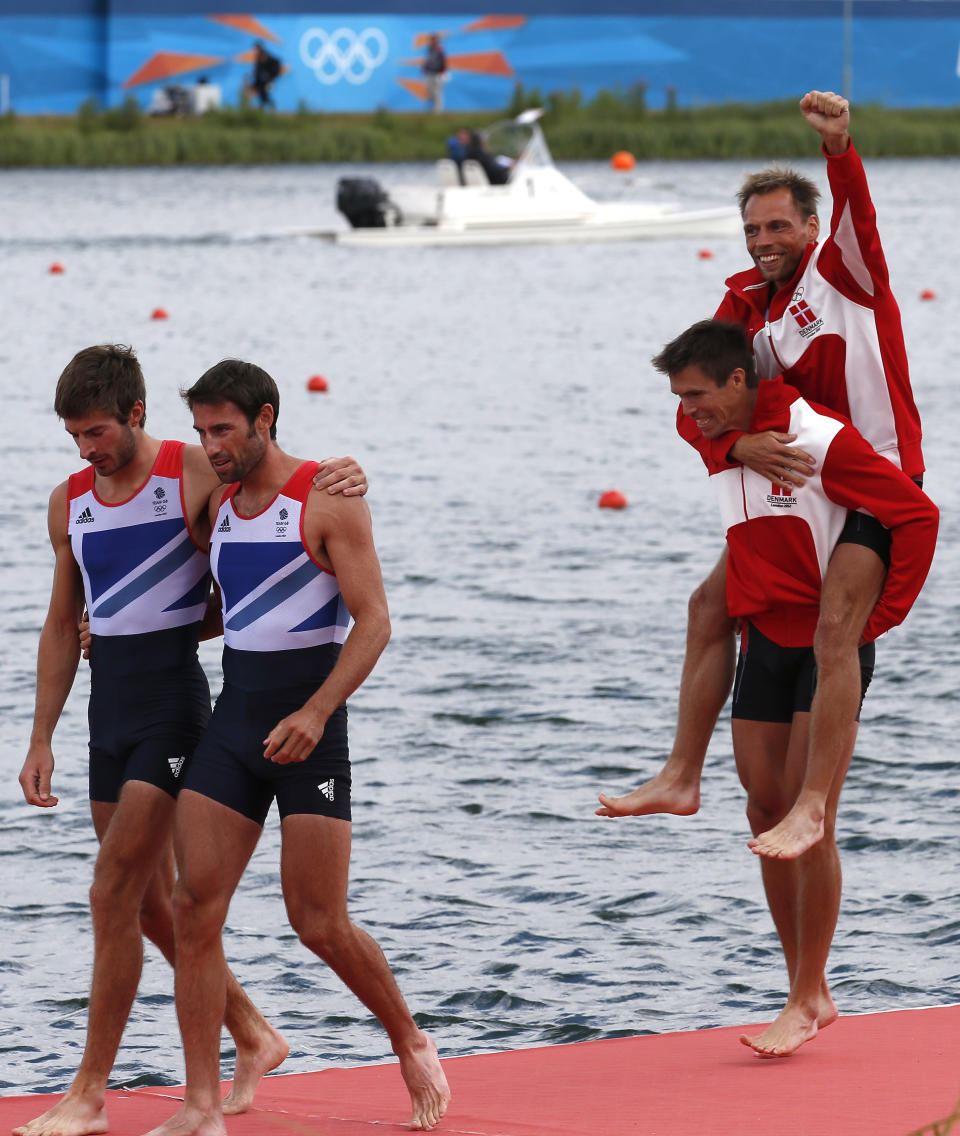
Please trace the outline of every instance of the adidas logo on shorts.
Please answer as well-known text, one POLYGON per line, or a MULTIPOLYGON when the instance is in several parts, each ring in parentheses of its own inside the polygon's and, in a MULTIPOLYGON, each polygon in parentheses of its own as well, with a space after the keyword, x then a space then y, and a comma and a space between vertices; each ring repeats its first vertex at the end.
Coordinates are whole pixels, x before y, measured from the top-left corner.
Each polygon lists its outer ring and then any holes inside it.
POLYGON ((328 801, 333 802, 334 800, 334 789, 335 783, 332 778, 324 782, 317 785, 318 790, 321 792, 328 801))
POLYGON ((176 779, 178 779, 186 761, 186 757, 183 756, 168 758, 168 764, 170 768, 172 776, 176 779))
POLYGON ((93 523, 95 519, 89 506, 88 506, 77 516, 74 523, 76 524, 93 523))

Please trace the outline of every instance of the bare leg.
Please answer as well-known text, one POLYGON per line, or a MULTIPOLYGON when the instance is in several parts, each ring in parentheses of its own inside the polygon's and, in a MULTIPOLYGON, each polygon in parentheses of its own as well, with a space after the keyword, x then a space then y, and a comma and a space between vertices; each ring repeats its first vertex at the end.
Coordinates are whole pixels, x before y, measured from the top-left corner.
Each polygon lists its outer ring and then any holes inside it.
MULTIPOLYGON (((153 942, 172 966, 174 961, 174 936, 171 900, 175 875, 171 835, 174 801, 159 789, 133 780, 124 787, 119 804, 91 802, 94 826, 101 843, 91 894, 95 936, 95 953, 86 1045, 83 1058, 72 1086, 56 1105, 35 1120, 14 1130, 16 1136, 91 1136, 108 1131, 104 1094, 139 982, 143 959, 142 934, 153 942)), ((237 1113, 249 1109, 261 1077, 283 1061, 289 1049, 281 1035, 263 1018, 228 969, 225 1023, 234 1039, 237 1053, 234 1084, 224 1103, 224 1112, 237 1113)))
POLYGON ((863 629, 881 592, 885 571, 881 559, 871 550, 860 545, 839 544, 833 553, 823 585, 820 614, 814 647, 817 664, 817 685, 811 709, 810 746, 803 782, 792 809, 775 827, 758 835, 749 845, 758 855, 794 859, 822 838, 828 795, 837 772, 851 748, 857 729, 857 720, 861 699, 861 679, 858 650, 863 629))
POLYGON ((283 1037, 263 1016, 243 990, 231 970, 226 968, 226 1004, 224 1023, 234 1040, 237 1049, 232 1087, 221 1104, 224 1115, 235 1115, 247 1111, 252 1105, 256 1091, 263 1076, 280 1065, 288 1055, 289 1046, 283 1037))
MULTIPOLYGON (((853 747, 853 737, 828 794, 824 837, 800 857, 792 860, 761 859, 761 868, 768 902, 782 945, 791 983, 786 1007, 762 1034, 741 1037, 741 1041, 763 1056, 788 1056, 837 1018, 837 1011, 826 982, 825 969, 839 909, 842 881, 834 833, 837 805, 853 747)), ((767 827, 787 812, 805 768, 809 739, 810 714, 796 714, 791 727, 776 723, 734 721, 735 749, 742 780, 748 792, 748 816, 753 830, 767 827)))
MULTIPOLYGON (((234 1040, 236 1051, 235 1071, 231 1088, 223 1102, 224 1115, 234 1115, 247 1111, 252 1105, 256 1090, 263 1076, 283 1062, 289 1051, 286 1041, 266 1020, 244 991, 228 967, 226 975, 226 1007, 224 1023, 234 1040)), ((141 927, 144 933, 161 951, 170 964, 174 966, 174 938, 172 900, 175 876, 173 849, 171 842, 149 885, 141 909, 141 927)))
POLYGON ((174 914, 177 946, 176 998, 186 1066, 187 1084, 183 1106, 171 1119, 152 1131, 151 1136, 226 1136, 219 1075, 220 1030, 226 1009, 227 971, 222 948, 222 930, 230 900, 261 834, 260 826, 238 813, 187 789, 179 797, 176 820, 176 846, 180 875, 174 894, 174 914))
POLYGON ((434 1041, 415 1024, 380 948, 370 936, 351 922, 347 912, 347 886, 352 827, 345 821, 313 815, 291 815, 283 820, 282 882, 290 923, 306 947, 323 959, 379 1020, 388 1033, 412 1102, 411 1128, 431 1130, 445 1113, 451 1096, 434 1041), (324 872, 312 871, 310 865, 324 864, 324 872))
POLYGON ((105 1097, 107 1083, 136 992, 142 967, 143 950, 140 922, 141 903, 168 844, 175 802, 163 791, 141 782, 129 782, 123 789, 118 804, 93 802, 91 807, 96 830, 101 842, 90 895, 94 934, 94 961, 85 1049, 78 1071, 66 1095, 42 1116, 14 1130, 15 1136, 84 1136, 108 1131, 105 1097))
POLYGON ((701 773, 707 750, 715 725, 732 687, 736 659, 734 625, 727 611, 725 590, 727 555, 725 550, 711 573, 692 595, 689 603, 686 651, 681 678, 674 745, 664 767, 657 776, 626 795, 615 797, 600 793, 601 808, 596 809, 596 815, 612 817, 658 813, 692 815, 699 810, 701 773))

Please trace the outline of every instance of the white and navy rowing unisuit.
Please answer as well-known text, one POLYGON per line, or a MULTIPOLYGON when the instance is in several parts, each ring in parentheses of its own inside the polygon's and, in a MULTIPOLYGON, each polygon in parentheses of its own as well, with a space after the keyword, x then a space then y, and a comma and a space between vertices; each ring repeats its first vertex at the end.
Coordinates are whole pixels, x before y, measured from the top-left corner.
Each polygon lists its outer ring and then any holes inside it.
POLYGON ((119 674, 176 666, 195 654, 199 624, 204 614, 209 585, 209 562, 206 553, 195 544, 188 527, 182 494, 183 442, 163 441, 147 481, 130 497, 121 503, 106 503, 97 496, 93 466, 71 476, 68 482, 68 539, 81 573, 93 641, 90 662, 95 674, 98 668, 119 674))
POLYGON ((318 464, 304 461, 272 501, 252 518, 240 515, 233 500, 239 485, 230 486, 224 494, 211 534, 211 568, 222 593, 224 638, 224 679, 245 689, 274 689, 285 685, 320 684, 331 668, 346 637, 350 618, 336 577, 318 563, 304 543, 303 526, 305 504, 318 464))

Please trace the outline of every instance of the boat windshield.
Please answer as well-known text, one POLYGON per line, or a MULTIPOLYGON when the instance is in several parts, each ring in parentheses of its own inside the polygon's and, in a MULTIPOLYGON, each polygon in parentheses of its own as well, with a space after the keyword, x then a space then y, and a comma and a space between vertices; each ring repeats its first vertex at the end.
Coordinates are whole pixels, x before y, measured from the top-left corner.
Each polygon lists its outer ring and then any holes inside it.
POLYGON ((485 145, 491 154, 502 155, 514 161, 513 174, 522 166, 527 168, 553 166, 553 160, 542 131, 537 120, 531 117, 531 112, 526 112, 517 118, 494 123, 483 132, 485 145))

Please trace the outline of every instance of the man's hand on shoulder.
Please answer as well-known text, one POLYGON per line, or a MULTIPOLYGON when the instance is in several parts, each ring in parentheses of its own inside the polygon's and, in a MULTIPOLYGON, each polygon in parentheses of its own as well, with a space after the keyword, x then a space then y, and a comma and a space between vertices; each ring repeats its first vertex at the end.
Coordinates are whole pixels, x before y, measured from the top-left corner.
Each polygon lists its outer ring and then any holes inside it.
POLYGON ((807 122, 820 134, 825 148, 828 154, 837 155, 844 153, 849 145, 849 136, 848 132, 850 113, 848 100, 832 91, 823 92, 815 90, 806 93, 800 101, 800 109, 807 122))
POLYGON ((816 464, 812 456, 801 449, 790 445, 797 435, 772 431, 741 435, 730 449, 729 456, 778 486, 785 489, 804 486, 806 478, 812 476, 816 464))
POLYGON ((314 477, 314 487, 319 491, 325 490, 329 495, 360 496, 366 495, 368 484, 364 470, 351 456, 340 458, 327 458, 320 462, 318 470, 314 477))

